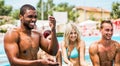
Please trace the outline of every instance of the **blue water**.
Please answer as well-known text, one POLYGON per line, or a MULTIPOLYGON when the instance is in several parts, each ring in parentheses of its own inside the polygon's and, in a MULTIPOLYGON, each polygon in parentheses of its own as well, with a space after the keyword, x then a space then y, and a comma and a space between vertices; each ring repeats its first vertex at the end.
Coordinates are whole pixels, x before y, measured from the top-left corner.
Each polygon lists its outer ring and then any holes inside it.
MULTIPOLYGON (((0 66, 10 66, 7 58, 5 54, 4 47, 3 48, 3 43, 1 43, 0 46, 0 66), (1 64, 1 62, 2 62, 2 63, 1 64)), ((86 48, 89 48, 90 44, 95 41, 100 39, 100 37, 83 37, 81 38, 85 41, 86 45, 86 48)), ((120 36, 113 36, 112 39, 118 41, 120 44, 120 36)), ((86 53, 85 58, 87 62, 91 62, 90 57, 89 59, 89 54, 87 54, 86 53)), ((58 37, 58 41, 61 42, 63 39, 63 37, 58 37)), ((88 51, 88 49, 85 50, 88 51)))
MULTIPOLYGON (((87 48, 89 48, 90 44, 95 41, 99 40, 101 37, 99 36, 96 37, 96 36, 92 37, 81 37, 81 39, 85 41, 86 47, 87 48)), ((90 58, 88 53, 85 54, 85 59, 87 62, 91 62, 90 58)), ((118 41, 120 44, 120 36, 113 36, 112 39, 118 41)), ((59 37, 58 40, 59 42, 63 40, 63 37, 59 37)), ((88 52, 88 49, 86 49, 86 52, 88 52)))
MULTIPOLYGON (((81 39, 85 41, 86 47, 88 48, 92 42, 99 40, 101 37, 99 36, 96 37, 96 36, 92 37, 81 37, 81 39)), ((113 36, 112 39, 118 41, 120 44, 120 36, 113 36)), ((60 43, 63 39, 63 37, 59 37, 58 40, 60 43)))

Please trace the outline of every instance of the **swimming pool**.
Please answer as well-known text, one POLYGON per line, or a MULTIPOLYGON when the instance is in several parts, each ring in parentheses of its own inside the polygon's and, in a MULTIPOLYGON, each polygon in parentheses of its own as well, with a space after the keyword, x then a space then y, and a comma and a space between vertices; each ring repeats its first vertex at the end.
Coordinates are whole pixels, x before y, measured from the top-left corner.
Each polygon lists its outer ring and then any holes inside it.
MULTIPOLYGON (((91 43, 95 41, 100 39, 102 37, 98 36, 91 36, 93 37, 89 36, 91 37, 81 37, 81 39, 85 41, 86 46, 86 50, 85 57, 86 62, 90 64, 91 63, 90 57, 89 56, 88 49, 91 43)), ((113 36, 112 39, 118 41, 120 44, 120 36, 113 36)), ((59 37, 58 40, 59 42, 63 40, 63 37, 59 37)), ((92 65, 90 65, 90 66, 91 66, 92 65)))
MULTIPOLYGON (((87 62, 91 62, 90 57, 89 59, 88 49, 91 43, 101 38, 97 36, 98 37, 84 37, 80 38, 83 39, 85 41, 86 45, 86 51, 85 58, 87 62)), ((0 46, 0 66, 10 66, 7 58, 4 50, 3 43, 1 43, 0 46)), ((113 36, 112 39, 118 41, 120 44, 120 36, 113 36)), ((60 43, 63 39, 63 37, 59 37, 57 38, 60 43)))

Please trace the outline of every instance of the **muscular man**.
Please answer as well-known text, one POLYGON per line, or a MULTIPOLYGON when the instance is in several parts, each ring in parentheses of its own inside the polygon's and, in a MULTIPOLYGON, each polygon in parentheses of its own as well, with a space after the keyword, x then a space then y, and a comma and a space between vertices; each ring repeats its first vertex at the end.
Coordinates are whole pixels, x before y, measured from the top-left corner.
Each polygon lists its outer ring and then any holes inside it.
POLYGON ((43 50, 52 55, 56 55, 56 54, 58 50, 58 42, 56 36, 56 29, 55 31, 56 22, 54 17, 49 17, 50 22, 49 22, 51 30, 51 42, 50 42, 46 39, 44 37, 40 32, 33 28, 36 26, 37 17, 37 13, 36 10, 32 5, 26 4, 27 5, 23 5, 20 10, 20 19, 21 23, 20 27, 17 27, 12 29, 7 32, 4 38, 4 47, 8 58, 11 66, 38 66, 49 65, 53 65, 55 66, 59 64, 57 62, 53 62, 49 60, 41 59, 37 60, 37 53, 39 49, 40 46, 43 50))
POLYGON ((90 46, 89 51, 90 57, 93 64, 93 66, 114 66, 112 65, 116 66, 120 66, 120 46, 118 42, 111 39, 111 38, 113 34, 113 23, 112 25, 111 21, 107 20, 105 20, 101 22, 100 31, 102 36, 101 39, 95 42, 90 46))

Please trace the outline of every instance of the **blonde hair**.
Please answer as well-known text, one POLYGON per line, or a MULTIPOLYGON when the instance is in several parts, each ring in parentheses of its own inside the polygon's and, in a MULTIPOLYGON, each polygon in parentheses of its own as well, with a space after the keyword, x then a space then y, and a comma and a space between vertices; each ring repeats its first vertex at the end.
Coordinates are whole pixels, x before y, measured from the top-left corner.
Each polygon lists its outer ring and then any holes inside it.
POLYGON ((68 47, 69 45, 69 36, 72 30, 76 30, 75 31, 77 34, 76 44, 79 44, 77 43, 81 41, 80 34, 80 32, 75 23, 68 23, 66 26, 63 37, 64 37, 65 46, 68 47))

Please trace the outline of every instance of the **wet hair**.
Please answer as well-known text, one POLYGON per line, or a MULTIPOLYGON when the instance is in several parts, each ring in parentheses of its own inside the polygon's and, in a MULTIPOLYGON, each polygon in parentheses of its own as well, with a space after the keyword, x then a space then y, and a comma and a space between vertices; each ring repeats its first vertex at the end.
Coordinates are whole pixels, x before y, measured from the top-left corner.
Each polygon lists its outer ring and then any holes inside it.
POLYGON ((23 5, 20 9, 20 15, 24 16, 23 15, 25 14, 26 10, 36 10, 33 6, 29 4, 27 4, 23 5))
POLYGON ((45 30, 43 34, 46 39, 51 33, 51 31, 49 30, 45 30))
POLYGON ((112 22, 109 20, 103 20, 100 25, 100 29, 101 29, 103 28, 103 24, 106 23, 111 24, 109 25, 113 26, 112 22))

